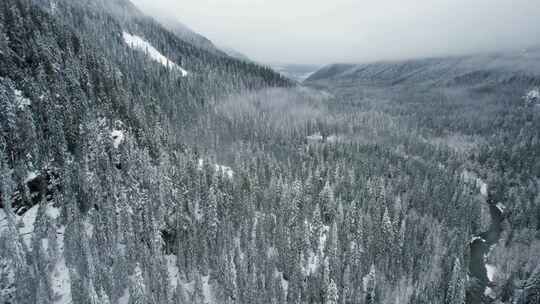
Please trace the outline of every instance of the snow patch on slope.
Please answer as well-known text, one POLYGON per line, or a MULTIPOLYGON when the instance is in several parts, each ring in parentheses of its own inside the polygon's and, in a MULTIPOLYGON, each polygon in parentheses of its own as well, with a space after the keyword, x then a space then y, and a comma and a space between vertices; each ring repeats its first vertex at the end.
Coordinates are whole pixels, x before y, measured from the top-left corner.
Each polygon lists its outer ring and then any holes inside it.
POLYGON ((323 137, 320 133, 316 133, 308 136, 307 137, 308 142, 313 143, 321 142, 323 141, 323 137))
POLYGON ((540 88, 535 88, 531 90, 523 97, 528 105, 532 105, 538 103, 540 100, 540 88))
POLYGON ((38 176, 36 171, 29 171, 26 178, 25 177, 24 183, 28 183, 37 178, 38 176))
POLYGON ((234 174, 234 171, 229 167, 221 165, 216 164, 215 166, 215 170, 218 172, 220 172, 229 178, 232 178, 234 174))
POLYGON ((506 206, 501 203, 497 203, 496 205, 497 209, 502 213, 500 214, 504 214, 506 209, 506 206))
POLYGON ((121 130, 113 130, 111 133, 111 138, 113 141, 113 145, 115 149, 119 149, 118 148, 124 140, 125 136, 123 131, 121 130))
POLYGON ((32 246, 31 241, 34 230, 34 226, 38 213, 39 205, 36 205, 31 208, 24 214, 20 220, 21 225, 23 226, 19 229, 19 233, 22 237, 25 244, 30 251, 32 251, 32 246))
POLYGON ((462 177, 466 182, 474 184, 479 190, 481 195, 485 197, 487 197, 488 193, 488 186, 486 182, 475 174, 476 173, 467 170, 463 170, 462 177))
MULTIPOLYGON (((29 251, 32 251, 32 238, 34 231, 34 226, 38 215, 39 205, 35 205, 26 212, 21 216, 15 215, 14 219, 18 228, 18 232, 29 251)), ((60 212, 59 208, 55 207, 51 204, 46 207, 45 211, 45 215, 54 220, 60 216, 60 212)), ((0 233, 3 233, 7 228, 7 215, 3 209, 0 209, 0 233)), ((34 178, 30 178, 36 173, 30 172, 27 179, 31 180, 34 178)))
POLYGON ((83 224, 85 229, 85 234, 86 234, 88 238, 92 238, 94 234, 94 227, 92 223, 87 219, 86 219, 83 224))
POLYGON ((31 105, 31 101, 27 98, 25 98, 20 90, 16 90, 14 91, 15 95, 15 100, 18 107, 18 108, 22 110, 23 109, 26 107, 31 105))
POLYGON ((50 205, 48 206, 47 207, 45 213, 49 218, 54 220, 58 218, 60 215, 60 209, 56 207, 52 206, 54 205, 50 205))
POLYGON ((129 287, 125 288, 123 294, 118 300, 118 304, 128 304, 130 299, 129 287))
POLYGON ((284 278, 283 273, 284 272, 279 271, 276 269, 274 274, 275 278, 279 278, 281 281, 281 285, 282 289, 284 292, 285 298, 287 297, 288 293, 289 282, 284 278))
POLYGON ((64 252, 64 240, 65 226, 61 226, 57 231, 57 238, 58 250, 59 254, 52 273, 51 278, 51 286, 53 293, 54 304, 67 304, 72 303, 71 286, 71 282, 69 270, 66 263, 64 252))
POLYGON ((212 287, 209 283, 209 276, 202 276, 201 279, 202 279, 203 287, 203 294, 205 302, 206 303, 218 303, 215 298, 212 288, 212 287))
POLYGON ((326 246, 327 239, 328 237, 328 233, 330 229, 330 226, 326 225, 323 225, 323 228, 320 235, 319 240, 319 253, 322 257, 324 254, 324 249, 326 246))
POLYGON ((179 275, 179 270, 177 266, 177 257, 174 255, 167 255, 165 257, 167 265, 168 274, 170 285, 174 288, 172 289, 176 289, 179 275))
POLYGON ((485 243, 486 241, 486 240, 478 236, 475 236, 471 239, 470 244, 472 244, 477 241, 480 241, 485 243))
POLYGON ((484 295, 493 299, 497 298, 496 297, 496 295, 494 291, 491 287, 486 287, 485 292, 484 290, 484 295))
POLYGON ((7 230, 8 225, 7 216, 4 210, 2 209, 0 209, 0 235, 6 230, 7 230))
POLYGON ((486 264, 486 269, 488 278, 490 282, 493 282, 497 273, 497 269, 494 265, 486 264))
POLYGON ((174 69, 180 71, 183 77, 187 76, 188 72, 178 65, 166 57, 162 54, 148 42, 142 38, 138 36, 130 34, 126 32, 123 32, 123 38, 126 44, 128 44, 131 48, 141 50, 145 52, 151 59, 169 68, 174 69))
MULTIPOLYGON (((234 171, 230 167, 222 165, 216 164, 214 164, 214 169, 215 171, 224 175, 231 179, 232 179, 234 175, 234 171)), ((203 159, 199 159, 198 162, 198 168, 199 170, 203 170, 205 161, 203 159)))
POLYGON ((319 256, 313 253, 314 252, 310 250, 308 256, 307 262, 307 266, 305 270, 304 274, 307 275, 315 274, 317 271, 319 267, 319 256))

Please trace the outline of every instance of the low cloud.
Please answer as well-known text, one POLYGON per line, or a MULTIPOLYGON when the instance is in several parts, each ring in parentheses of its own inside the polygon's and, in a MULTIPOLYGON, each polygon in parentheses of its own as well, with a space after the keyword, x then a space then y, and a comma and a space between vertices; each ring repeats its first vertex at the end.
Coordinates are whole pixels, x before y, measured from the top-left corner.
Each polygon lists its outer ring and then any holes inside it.
POLYGON ((232 47, 254 59, 263 62, 309 63, 322 64, 337 62, 362 62, 378 60, 449 55, 523 48, 540 44, 540 6, 537 0, 382 0, 377 1, 355 0, 179 0, 132 0, 144 11, 152 15, 160 14, 175 18, 221 45, 232 47))

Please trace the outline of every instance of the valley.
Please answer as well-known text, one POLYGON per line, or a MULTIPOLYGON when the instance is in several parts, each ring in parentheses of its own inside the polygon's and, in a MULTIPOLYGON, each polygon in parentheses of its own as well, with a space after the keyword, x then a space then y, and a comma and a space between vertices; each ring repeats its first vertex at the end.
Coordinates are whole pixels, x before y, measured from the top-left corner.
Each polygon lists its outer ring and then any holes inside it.
POLYGON ((0 5, 0 304, 62 303, 177 304, 311 303, 330 304, 426 303, 465 304, 536 304, 540 296, 540 99, 540 54, 539 50, 358 64, 305 65, 297 64, 261 65, 219 49, 208 39, 175 20, 153 19, 127 0, 4 0, 0 5))

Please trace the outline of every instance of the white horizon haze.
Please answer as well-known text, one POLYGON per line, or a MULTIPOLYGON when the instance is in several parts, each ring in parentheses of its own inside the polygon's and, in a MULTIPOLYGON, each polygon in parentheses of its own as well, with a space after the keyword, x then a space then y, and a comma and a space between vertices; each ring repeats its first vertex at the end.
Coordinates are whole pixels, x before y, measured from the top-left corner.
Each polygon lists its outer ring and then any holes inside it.
POLYGON ((440 56, 523 49, 540 44, 540 0, 380 0, 374 1, 356 0, 151 0, 132 0, 144 13, 155 16, 160 15, 175 19, 213 41, 216 45, 230 47, 259 62, 268 63, 273 62, 307 64, 325 64, 341 62, 364 62, 440 56))

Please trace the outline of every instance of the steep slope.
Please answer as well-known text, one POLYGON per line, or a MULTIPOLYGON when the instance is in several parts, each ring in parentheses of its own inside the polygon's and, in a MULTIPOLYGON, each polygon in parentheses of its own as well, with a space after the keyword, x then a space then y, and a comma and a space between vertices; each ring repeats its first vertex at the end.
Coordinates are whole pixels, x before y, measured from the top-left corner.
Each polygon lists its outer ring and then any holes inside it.
POLYGON ((196 32, 173 17, 169 17, 159 14, 155 14, 155 18, 165 27, 181 39, 197 47, 219 56, 228 56, 240 60, 250 62, 251 60, 245 55, 231 48, 222 46, 216 46, 211 40, 196 32))
POLYGON ((213 42, 207 38, 194 31, 174 18, 171 17, 155 16, 162 25, 176 35, 181 39, 197 47, 212 53, 216 55, 226 56, 227 54, 219 48, 215 46, 213 42))
POLYGON ((234 49, 229 47, 221 46, 220 49, 224 52, 231 57, 241 60, 251 62, 252 60, 246 55, 234 49))
MULTIPOLYGON (((166 303, 176 291, 159 278, 166 277, 167 269, 159 235, 165 224, 166 205, 180 200, 156 199, 157 187, 172 188, 173 171, 189 165, 191 159, 198 159, 187 148, 187 130, 199 116, 210 110, 208 103, 217 97, 274 86, 291 86, 290 82, 269 69, 205 51, 180 39, 140 12, 129 1, 117 0, 48 1, 44 0, 8 0, 0 2, 0 295, 2 303, 116 303, 129 300, 144 303, 166 303)), ((212 298, 211 284, 203 279, 204 298, 212 298)))

